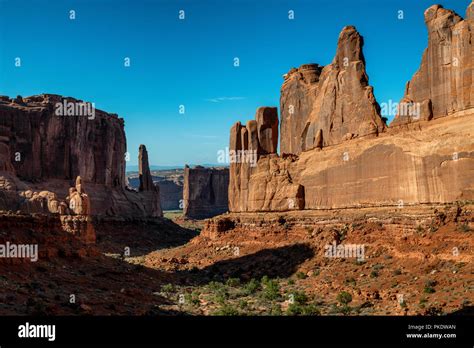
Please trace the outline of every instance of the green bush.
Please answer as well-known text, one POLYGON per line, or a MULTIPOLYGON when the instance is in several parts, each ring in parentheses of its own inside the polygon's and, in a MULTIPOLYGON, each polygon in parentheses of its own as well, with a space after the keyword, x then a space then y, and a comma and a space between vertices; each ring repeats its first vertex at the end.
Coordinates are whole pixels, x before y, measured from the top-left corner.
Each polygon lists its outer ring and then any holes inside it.
POLYGON ((298 272, 297 274, 296 272, 296 277, 299 279, 306 279, 307 277, 307 275, 306 274, 302 272, 298 272))
POLYGON ((435 292, 435 289, 433 287, 429 286, 425 286, 424 291, 424 293, 426 293, 430 294, 435 292))
POLYGON ((208 286, 210 290, 216 291, 221 289, 224 288, 224 284, 223 284, 220 282, 214 281, 212 281, 208 283, 208 286))
POLYGON ((214 315, 219 316, 239 316, 240 314, 238 310, 232 306, 228 304, 223 304, 218 310, 214 312, 214 315))
POLYGON ((288 306, 286 313, 288 315, 294 316, 297 315, 307 315, 305 316, 314 315, 320 315, 320 311, 318 307, 316 305, 312 304, 304 305, 296 303, 293 303, 288 306))
POLYGON ((258 291, 261 287, 259 282, 257 280, 253 279, 252 279, 247 283, 245 284, 243 288, 244 294, 249 295, 253 294, 258 291))
POLYGON ((352 301, 352 295, 349 293, 345 291, 341 291, 337 296, 337 301, 344 305, 346 305, 352 301))
POLYGON ((170 293, 174 291, 174 286, 171 284, 166 284, 161 287, 161 292, 166 293, 170 293))
POLYGON ((226 281, 226 285, 232 287, 236 287, 240 285, 240 279, 238 278, 230 278, 226 281))
POLYGON ((278 282, 274 280, 270 280, 265 284, 263 292, 263 297, 268 300, 277 300, 281 298, 280 293, 280 288, 278 282))
POLYGON ((299 304, 306 304, 308 301, 308 296, 303 292, 297 291, 293 293, 292 292, 294 303, 299 304))

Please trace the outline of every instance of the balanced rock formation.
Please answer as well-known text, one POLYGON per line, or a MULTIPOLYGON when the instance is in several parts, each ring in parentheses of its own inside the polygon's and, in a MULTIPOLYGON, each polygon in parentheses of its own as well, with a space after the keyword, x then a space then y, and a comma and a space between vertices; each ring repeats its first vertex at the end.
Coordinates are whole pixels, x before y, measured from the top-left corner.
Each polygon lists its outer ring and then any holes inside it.
POLYGON ((352 25, 343 29, 339 36, 336 54, 331 64, 322 67, 317 64, 306 64, 297 69, 293 68, 284 77, 285 81, 282 86, 280 102, 281 118, 280 152, 286 154, 299 154, 304 151, 325 146, 337 144, 352 138, 369 135, 376 135, 383 131, 385 127, 380 115, 380 109, 373 95, 373 89, 368 83, 368 78, 365 68, 365 61, 362 50, 363 44, 363 38, 352 25))
POLYGON ((474 109, 474 73, 473 69, 474 31, 474 2, 471 2, 466 12, 466 19, 464 20, 452 10, 445 9, 440 5, 434 5, 427 9, 424 14, 426 24, 428 31, 428 46, 424 51, 420 67, 406 86, 405 94, 400 104, 399 111, 391 126, 401 125, 415 121, 442 117, 459 112, 474 109))
POLYGON ((81 177, 77 176, 75 186, 70 188, 68 197, 66 199, 67 205, 61 203, 59 211, 62 228, 65 231, 72 234, 87 244, 95 243, 96 239, 96 233, 92 221, 90 200, 88 195, 84 191, 82 184, 81 177))
POLYGON ((90 104, 71 98, 64 98, 57 95, 45 94, 26 98, 18 97, 13 99, 5 96, 0 97, 0 210, 19 211, 30 213, 59 213, 60 200, 56 197, 66 197, 72 182, 79 176, 81 177, 80 189, 93 193, 90 198, 91 215, 110 216, 121 218, 139 218, 161 216, 162 212, 159 206, 159 193, 155 191, 134 192, 126 189, 125 180, 125 162, 126 142, 123 119, 94 108, 90 104), (87 111, 87 113, 75 113, 78 111, 87 111))
POLYGON ((197 219, 207 218, 224 213, 228 210, 228 200, 229 170, 226 168, 207 168, 200 166, 192 168, 186 165, 184 173, 183 202, 184 201, 183 213, 185 217, 197 219))
MULTIPOLYGON (((421 103, 421 109, 432 113, 432 117, 422 117, 419 122, 401 127, 388 128, 383 122, 365 71, 365 62, 362 51, 362 38, 353 27, 345 27, 340 34, 336 56, 331 64, 323 68, 316 64, 304 65, 287 73, 281 92, 281 157, 276 152, 268 153, 258 152, 257 162, 251 165, 243 161, 230 164, 229 206, 230 212, 247 212, 392 206, 401 207, 426 203, 448 203, 474 199, 474 144, 471 137, 474 132, 472 100, 472 42, 470 34, 473 8, 472 3, 468 10, 467 20, 463 21, 451 11, 434 6, 425 12, 430 32, 430 45, 423 59, 422 67, 409 85, 408 94, 410 101, 421 103), (447 70, 454 51, 460 57, 458 70, 447 70), (452 31, 457 31, 458 39, 452 39, 452 31), (440 64, 439 56, 449 60, 440 64)), ((260 146, 252 134, 256 122, 250 122, 246 127, 237 122, 231 129, 230 149, 238 151, 260 146)))

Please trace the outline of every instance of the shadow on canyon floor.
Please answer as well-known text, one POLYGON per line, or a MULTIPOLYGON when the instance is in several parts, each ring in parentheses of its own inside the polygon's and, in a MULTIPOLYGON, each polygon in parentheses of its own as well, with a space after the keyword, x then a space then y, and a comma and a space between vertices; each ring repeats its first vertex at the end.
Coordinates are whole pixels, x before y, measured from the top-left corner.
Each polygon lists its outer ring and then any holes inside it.
POLYGON ((159 218, 146 221, 131 222, 117 221, 109 221, 96 224, 97 246, 101 252, 111 254, 118 254, 122 255, 128 246, 131 257, 143 256, 153 251, 184 245, 200 233, 196 230, 182 227, 171 220, 164 218, 159 218))
POLYGON ((32 243, 32 232, 34 241, 39 244, 40 258, 35 262, 0 260, 0 315, 160 315, 181 315, 187 312, 163 309, 162 307, 172 304, 161 292, 162 286, 167 284, 180 285, 185 284, 198 286, 217 280, 224 280, 230 277, 238 277, 244 281, 253 278, 260 278, 265 275, 269 277, 287 277, 294 273, 300 263, 313 256, 312 249, 308 245, 299 244, 272 249, 266 249, 253 254, 220 261, 202 269, 167 271, 147 267, 141 264, 134 264, 124 260, 120 255, 107 255, 107 253, 123 253, 123 246, 129 246, 132 255, 145 255, 147 252, 180 245, 187 243, 198 232, 185 229, 168 220, 141 225, 137 224, 113 223, 99 231, 97 245, 85 245, 64 232, 54 232, 36 227, 34 232, 19 226, 10 228, 7 239, 16 243, 32 243))
POLYGON ((314 252, 310 246, 306 244, 295 244, 271 249, 265 249, 249 255, 219 261, 202 269, 196 269, 176 271, 176 275, 181 283, 188 285, 202 285, 212 281, 218 281, 223 282, 230 278, 238 278, 244 282, 254 278, 259 279, 265 276, 272 278, 287 278, 294 274, 297 270, 299 265, 314 256, 314 252))

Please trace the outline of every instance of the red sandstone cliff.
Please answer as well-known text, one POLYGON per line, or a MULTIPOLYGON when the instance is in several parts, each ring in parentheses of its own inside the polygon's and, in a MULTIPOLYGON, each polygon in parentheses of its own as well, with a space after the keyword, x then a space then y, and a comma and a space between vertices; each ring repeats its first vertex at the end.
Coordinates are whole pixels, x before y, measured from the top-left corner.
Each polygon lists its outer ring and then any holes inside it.
POLYGON ((474 24, 474 2, 471 3, 466 12, 466 16, 464 20, 452 10, 445 9, 439 5, 433 5, 425 11, 424 16, 428 31, 428 46, 424 51, 420 67, 411 80, 407 83, 405 94, 401 102, 408 106, 400 111, 390 126, 404 124, 419 120, 428 120, 453 114, 461 111, 474 110, 473 50, 474 46, 473 40, 474 24))
MULTIPOLYGON (((387 128, 380 117, 379 108, 368 82, 362 50, 362 38, 353 27, 345 27, 340 34, 336 56, 331 64, 323 68, 314 64, 304 65, 287 73, 281 92, 280 157, 274 151, 266 154, 258 151, 258 161, 254 167, 242 161, 231 161, 229 195, 230 212, 282 211, 304 209, 339 208, 394 205, 399 206, 424 203, 441 203, 474 199, 474 145, 472 141, 474 130, 472 100, 472 66, 473 56, 471 35, 473 3, 470 4, 466 21, 439 6, 432 6, 425 13, 430 34, 428 50, 424 54, 421 68, 408 86, 405 98, 420 104, 422 112, 429 111, 434 117, 424 115, 416 124, 404 127, 387 128), (459 58, 455 69, 450 67, 453 55, 459 58)), ((250 121, 245 128, 239 122, 231 128, 230 150, 258 148, 258 137, 252 136, 256 121, 250 121)), ((273 118, 276 125, 278 121, 275 109, 273 118)), ((394 124, 404 123, 398 116, 394 124)), ((277 136, 277 129, 270 134, 277 136)))
POLYGON ((68 190, 79 175, 82 179, 82 185, 89 194, 91 215, 135 218, 161 216, 162 212, 159 203, 159 193, 155 191, 134 192, 125 189, 125 162, 126 142, 123 119, 96 109, 89 115, 69 115, 64 111, 58 115, 58 105, 65 103, 78 106, 82 101, 55 95, 46 94, 25 98, 18 97, 14 99, 0 96, 0 209, 15 211, 57 213, 54 202, 68 195, 68 190))
POLYGON ((285 80, 281 89, 280 107, 281 111, 281 153, 297 154, 307 150, 340 143, 344 140, 372 134, 376 135, 384 130, 385 125, 380 116, 380 110, 373 94, 373 89, 368 83, 368 78, 365 68, 365 61, 362 50, 363 44, 363 38, 353 26, 344 27, 339 36, 336 54, 332 63, 324 67, 314 64, 306 64, 297 69, 293 69, 284 76, 285 80))

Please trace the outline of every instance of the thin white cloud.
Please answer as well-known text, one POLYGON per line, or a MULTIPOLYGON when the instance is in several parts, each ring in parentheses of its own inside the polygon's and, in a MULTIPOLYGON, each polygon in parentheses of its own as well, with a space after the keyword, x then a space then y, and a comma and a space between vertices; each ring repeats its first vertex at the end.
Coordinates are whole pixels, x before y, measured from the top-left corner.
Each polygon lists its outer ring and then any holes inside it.
POLYGON ((215 98, 205 99, 207 101, 215 103, 223 102, 227 101, 231 101, 242 100, 246 98, 244 97, 219 97, 215 98))

